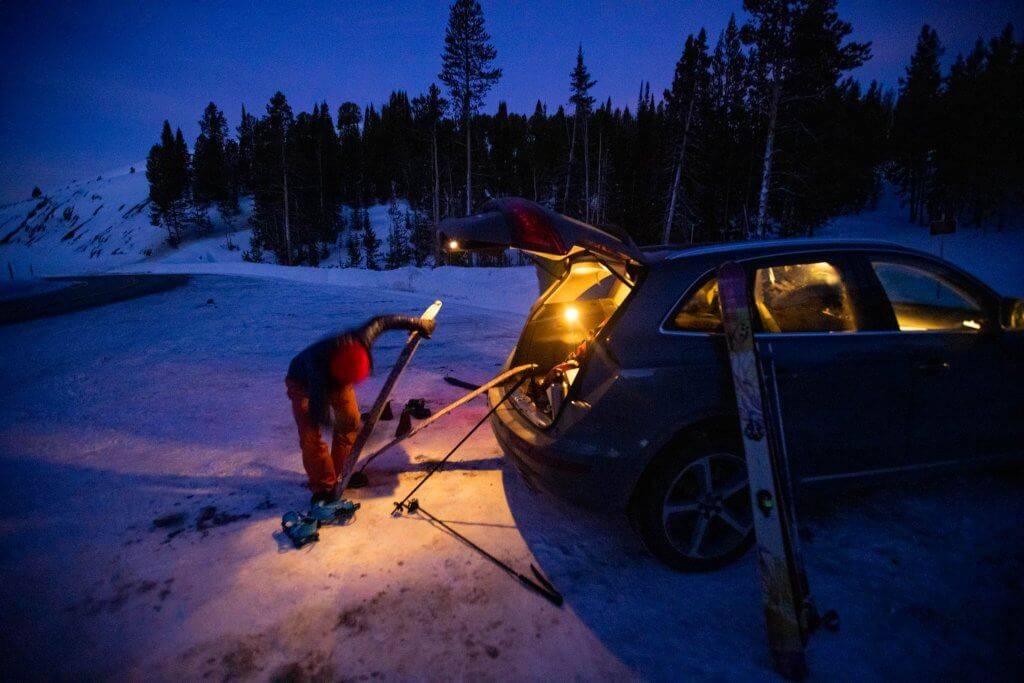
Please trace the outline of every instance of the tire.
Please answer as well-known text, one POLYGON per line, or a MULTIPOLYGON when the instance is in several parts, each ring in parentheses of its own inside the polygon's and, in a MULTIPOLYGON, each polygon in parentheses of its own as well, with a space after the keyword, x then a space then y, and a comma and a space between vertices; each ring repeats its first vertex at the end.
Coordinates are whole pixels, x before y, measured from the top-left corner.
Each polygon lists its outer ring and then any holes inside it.
POLYGON ((638 484, 630 512, 633 524, 647 549, 662 562, 679 571, 692 572, 711 571, 729 564, 744 554, 754 540, 747 472, 739 439, 726 436, 711 436, 697 441, 678 441, 671 443, 650 465, 638 484))

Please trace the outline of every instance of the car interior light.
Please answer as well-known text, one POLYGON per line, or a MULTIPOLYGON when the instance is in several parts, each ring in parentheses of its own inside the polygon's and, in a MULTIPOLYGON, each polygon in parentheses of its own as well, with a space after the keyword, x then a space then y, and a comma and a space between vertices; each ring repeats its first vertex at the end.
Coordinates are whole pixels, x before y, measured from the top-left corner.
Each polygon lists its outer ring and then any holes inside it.
POLYGON ((579 311, 576 307, 572 306, 567 306, 564 311, 564 316, 567 322, 571 324, 576 324, 579 320, 579 311))

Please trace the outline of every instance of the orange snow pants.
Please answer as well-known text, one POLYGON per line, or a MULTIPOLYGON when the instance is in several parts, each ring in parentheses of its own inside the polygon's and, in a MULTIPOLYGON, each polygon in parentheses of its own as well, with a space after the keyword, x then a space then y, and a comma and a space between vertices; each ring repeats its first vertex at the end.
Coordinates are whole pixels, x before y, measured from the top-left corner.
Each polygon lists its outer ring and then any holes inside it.
POLYGON ((287 394, 292 404, 293 415, 297 426, 304 469, 308 476, 310 488, 314 493, 327 492, 333 490, 349 456, 361 425, 361 418, 353 385, 345 385, 328 397, 335 416, 332 444, 330 450, 322 438, 320 426, 309 414, 309 397, 305 386, 301 383, 286 378, 287 394))

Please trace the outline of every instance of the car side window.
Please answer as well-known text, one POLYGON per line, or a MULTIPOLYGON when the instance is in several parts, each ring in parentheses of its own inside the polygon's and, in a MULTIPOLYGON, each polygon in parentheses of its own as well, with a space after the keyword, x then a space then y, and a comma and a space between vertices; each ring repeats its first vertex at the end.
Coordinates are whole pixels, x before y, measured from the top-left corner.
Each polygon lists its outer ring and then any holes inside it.
POLYGON ((987 317, 980 302, 963 287, 941 273, 921 265, 875 260, 871 264, 891 306, 901 332, 954 331, 978 332, 985 325, 987 317))
POLYGON ((681 303, 671 317, 671 329, 683 331, 711 333, 722 332, 723 328, 718 293, 717 278, 711 277, 681 303))
POLYGON ((853 298, 853 287, 846 282, 840 270, 831 263, 823 262, 782 265, 759 268, 754 274, 753 300, 762 324, 762 331, 770 333, 832 333, 855 332, 858 328, 853 298))

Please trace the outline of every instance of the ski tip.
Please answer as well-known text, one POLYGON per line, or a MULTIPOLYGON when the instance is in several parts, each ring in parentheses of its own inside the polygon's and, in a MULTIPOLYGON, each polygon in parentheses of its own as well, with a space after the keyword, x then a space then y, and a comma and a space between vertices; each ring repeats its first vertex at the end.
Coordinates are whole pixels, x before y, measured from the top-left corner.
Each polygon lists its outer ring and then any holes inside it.
POLYGON ((434 319, 443 305, 441 300, 435 300, 424 312, 421 317, 428 319, 434 319))

